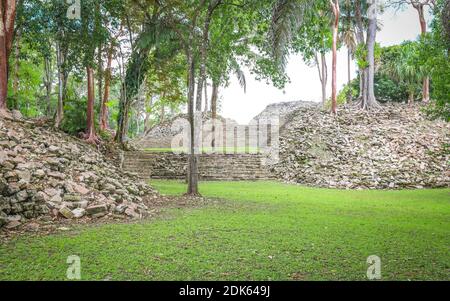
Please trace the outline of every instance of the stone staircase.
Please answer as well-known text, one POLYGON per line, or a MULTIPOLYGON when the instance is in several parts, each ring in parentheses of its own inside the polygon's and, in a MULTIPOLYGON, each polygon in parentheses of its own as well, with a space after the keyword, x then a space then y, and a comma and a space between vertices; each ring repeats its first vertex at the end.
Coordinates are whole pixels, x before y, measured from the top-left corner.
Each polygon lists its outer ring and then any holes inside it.
MULTIPOLYGON (((213 180, 263 180, 274 179, 267 167, 262 164, 263 155, 259 154, 203 154, 199 156, 199 166, 200 180, 212 181, 213 180)), ((124 153, 123 169, 127 171, 138 173, 142 178, 165 179, 186 179, 187 170, 187 154, 162 153, 139 151, 129 152, 124 153)))

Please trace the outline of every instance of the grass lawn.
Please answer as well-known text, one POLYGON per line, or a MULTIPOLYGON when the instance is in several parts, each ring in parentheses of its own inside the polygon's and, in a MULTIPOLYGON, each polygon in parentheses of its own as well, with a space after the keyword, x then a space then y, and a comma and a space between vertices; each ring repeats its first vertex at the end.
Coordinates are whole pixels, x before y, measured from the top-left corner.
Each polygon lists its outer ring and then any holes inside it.
MULTIPOLYGON (((116 224, 93 227, 84 226, 65 233, 42 237, 22 237, 0 247, 0 279, 65 279, 68 255, 80 256, 82 279, 147 280, 365 280, 368 266, 365 259, 372 254, 381 257, 382 280, 450 280, 450 189, 409 191, 345 191, 308 188, 272 182, 201 182, 201 192, 206 196, 228 199, 200 208, 171 209, 157 219, 131 224, 116 224)), ((151 181, 164 194, 182 194, 186 185, 173 181, 151 181)))

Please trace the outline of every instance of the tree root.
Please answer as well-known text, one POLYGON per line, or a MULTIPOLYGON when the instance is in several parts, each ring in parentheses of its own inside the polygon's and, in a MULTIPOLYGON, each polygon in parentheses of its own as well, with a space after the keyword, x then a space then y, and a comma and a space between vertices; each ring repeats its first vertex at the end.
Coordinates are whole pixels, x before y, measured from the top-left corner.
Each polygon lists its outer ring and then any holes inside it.
POLYGON ((363 100, 360 96, 354 103, 354 107, 357 108, 367 111, 376 111, 382 108, 382 107, 379 102, 375 101, 371 102, 371 104, 370 105, 363 101, 363 100))
POLYGON ((85 141, 85 142, 96 145, 100 144, 100 138, 95 134, 83 134, 82 137, 85 141))
POLYGON ((7 109, 0 109, 0 118, 10 120, 12 120, 12 113, 7 109))

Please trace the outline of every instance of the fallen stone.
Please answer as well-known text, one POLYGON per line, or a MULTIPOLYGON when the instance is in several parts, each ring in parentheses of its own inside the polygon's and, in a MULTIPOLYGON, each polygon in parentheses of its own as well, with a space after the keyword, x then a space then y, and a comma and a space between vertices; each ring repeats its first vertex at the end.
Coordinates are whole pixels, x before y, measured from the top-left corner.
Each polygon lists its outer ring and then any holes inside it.
POLYGON ((92 218, 99 218, 103 217, 107 215, 107 212, 100 212, 98 213, 94 214, 93 213, 92 218))
POLYGON ((86 210, 82 208, 77 208, 72 211, 74 217, 76 218, 80 218, 84 216, 86 212, 86 210))
POLYGON ((71 210, 66 207, 63 207, 59 209, 59 213, 64 217, 68 219, 70 219, 74 218, 74 215, 71 210))
POLYGON ((125 210, 125 214, 131 217, 137 219, 135 218, 140 218, 140 216, 136 211, 131 208, 128 208, 125 210))
POLYGON ((81 185, 74 185, 73 187, 75 191, 82 195, 85 195, 89 193, 89 190, 83 186, 81 185))
POLYGON ((46 174, 50 177, 52 177, 60 180, 64 180, 66 177, 65 175, 59 172, 52 171, 54 172, 49 172, 46 174))
POLYGON ((5 227, 6 229, 10 230, 18 228, 20 225, 21 227, 21 223, 18 221, 10 221, 12 222, 8 222, 5 227))
POLYGON ((86 208, 86 211, 88 215, 95 215, 95 214, 107 212, 107 210, 108 210, 106 205, 97 205, 95 206, 91 206, 86 208))
POLYGON ((62 200, 61 196, 56 194, 56 195, 53 196, 50 200, 50 202, 55 203, 61 203, 62 201, 62 200))
POLYGON ((81 196, 77 195, 67 194, 65 194, 63 198, 64 201, 69 202, 80 202, 82 200, 81 196))

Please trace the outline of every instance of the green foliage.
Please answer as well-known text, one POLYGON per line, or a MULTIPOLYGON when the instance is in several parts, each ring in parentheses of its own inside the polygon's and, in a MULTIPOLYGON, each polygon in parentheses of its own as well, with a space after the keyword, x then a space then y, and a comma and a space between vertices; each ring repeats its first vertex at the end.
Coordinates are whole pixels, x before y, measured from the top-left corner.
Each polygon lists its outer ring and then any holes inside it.
POLYGON ((351 95, 352 99, 356 99, 358 97, 359 93, 359 81, 356 79, 349 84, 351 85, 346 84, 341 90, 338 94, 337 99, 337 100, 338 105, 345 104, 348 100, 351 95))
MULTIPOLYGON (((66 132, 73 135, 77 135, 80 133, 85 131, 87 123, 87 114, 86 110, 87 102, 87 97, 85 96, 80 97, 77 92, 79 87, 80 83, 72 82, 72 85, 69 86, 67 90, 67 95, 64 107, 64 118, 61 125, 61 129, 66 132)), ((95 126, 98 127, 98 120, 99 119, 95 118, 95 126)))
MULTIPOLYGON (((8 107, 13 108, 17 103, 17 107, 25 117, 38 117, 44 115, 47 105, 47 101, 44 96, 45 93, 41 86, 43 74, 42 57, 39 52, 31 48, 28 43, 21 43, 21 52, 18 59, 12 54, 10 61, 10 79, 8 83, 8 107), (18 76, 19 82, 17 94, 15 96, 13 87, 15 74, 15 65, 17 59, 19 60, 18 71, 18 76)), ((54 99, 52 99, 52 106, 54 99)))
POLYGON ((429 114, 433 117, 441 117, 450 122, 450 39, 448 25, 450 14, 450 2, 442 0, 437 0, 434 12, 434 19, 431 25, 432 32, 428 34, 420 39, 420 59, 428 70, 431 77, 431 96, 433 103, 429 109, 429 114))
POLYGON ((329 2, 321 0, 312 2, 304 14, 302 25, 293 39, 291 47, 295 53, 300 53, 309 65, 315 65, 315 58, 318 53, 325 54, 331 50, 333 41, 332 29, 330 25, 332 21, 332 14, 329 6, 329 2))
MULTIPOLYGON (((381 102, 406 102, 410 94, 412 95, 419 96, 421 92, 421 88, 422 77, 427 73, 427 69, 421 60, 420 53, 420 46, 419 42, 406 42, 402 44, 386 47, 381 47, 377 44, 375 49, 376 61, 376 68, 374 88, 376 99, 381 102)), ((355 55, 359 67, 363 68, 367 66, 365 58, 367 52, 364 45, 359 45, 356 50, 355 55)), ((355 100, 359 94, 359 77, 351 82, 351 89, 355 100)), ((346 85, 340 92, 338 98, 344 99, 350 88, 346 85)))
POLYGON ((84 97, 79 99, 66 99, 68 103, 64 106, 65 114, 63 121, 61 125, 61 129, 67 133, 74 135, 76 135, 84 131, 86 127, 86 123, 87 119, 86 112, 87 99, 84 97))
MULTIPOLYGON (((363 44, 359 44, 356 48, 355 52, 355 56, 357 63, 357 64, 360 69, 364 69, 369 67, 369 63, 367 61, 368 50, 367 49, 367 45, 363 44)), ((376 42, 374 51, 375 64, 379 64, 382 54, 382 49, 379 43, 377 43, 376 42)))
MULTIPOLYGON (((375 94, 377 101, 384 103, 389 102, 405 102, 408 98, 408 91, 407 86, 394 80, 388 76, 380 73, 376 73, 375 76, 374 88, 375 94)), ((351 81, 350 88, 346 84, 344 87, 338 94, 338 102, 342 103, 346 99, 347 92, 348 94, 351 89, 352 93, 352 100, 358 98, 360 91, 359 80, 359 76, 351 81)), ((415 91, 416 95, 421 92, 419 88, 415 91)))
MULTIPOLYGON (((405 102, 408 97, 408 92, 407 87, 405 84, 397 82, 385 75, 384 74, 376 73, 375 78, 375 82, 374 86, 376 98, 379 102, 405 102)), ((416 95, 420 93, 420 88, 416 88, 415 93, 416 95)))

